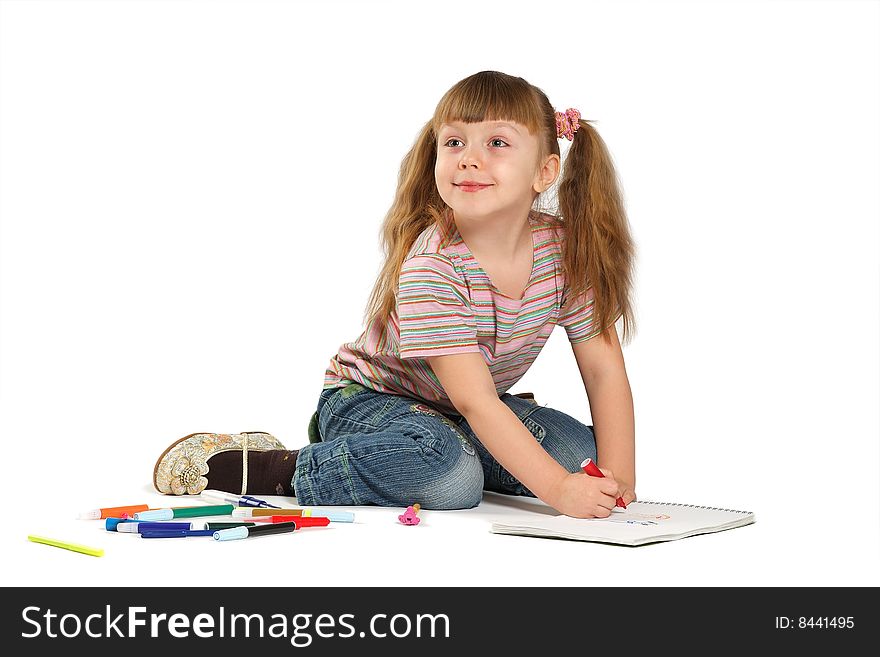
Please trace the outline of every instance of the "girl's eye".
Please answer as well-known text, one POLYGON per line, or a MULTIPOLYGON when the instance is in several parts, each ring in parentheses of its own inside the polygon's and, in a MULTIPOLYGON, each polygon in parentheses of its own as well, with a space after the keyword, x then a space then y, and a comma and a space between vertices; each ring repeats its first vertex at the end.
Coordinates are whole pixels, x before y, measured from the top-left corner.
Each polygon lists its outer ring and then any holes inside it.
MULTIPOLYGON (((493 143, 499 142, 502 144, 507 145, 505 141, 499 138, 495 138, 489 142, 495 144, 493 143)), ((450 142, 458 142, 462 141, 456 138, 452 138, 448 140, 447 141, 445 145, 449 146, 450 142)))

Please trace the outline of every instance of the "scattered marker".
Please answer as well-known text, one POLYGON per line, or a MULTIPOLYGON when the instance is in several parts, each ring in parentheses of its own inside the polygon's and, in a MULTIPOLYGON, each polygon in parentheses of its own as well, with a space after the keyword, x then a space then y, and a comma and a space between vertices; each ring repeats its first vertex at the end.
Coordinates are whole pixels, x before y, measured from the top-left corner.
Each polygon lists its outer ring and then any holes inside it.
POLYGON ((94 548, 78 544, 68 543, 49 538, 39 536, 29 535, 28 540, 32 542, 44 544, 93 556, 100 557, 104 555, 104 550, 99 548, 94 548))

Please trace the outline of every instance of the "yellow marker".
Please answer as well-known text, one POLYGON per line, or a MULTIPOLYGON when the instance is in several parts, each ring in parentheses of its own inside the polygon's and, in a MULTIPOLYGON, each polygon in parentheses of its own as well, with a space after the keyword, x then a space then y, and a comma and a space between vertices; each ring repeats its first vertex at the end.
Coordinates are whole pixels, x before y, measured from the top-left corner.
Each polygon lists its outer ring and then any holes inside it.
POLYGON ((82 545, 64 542, 44 537, 29 535, 28 540, 33 542, 45 544, 56 547, 82 553, 93 556, 100 557, 104 555, 104 550, 99 548, 94 548, 82 545))

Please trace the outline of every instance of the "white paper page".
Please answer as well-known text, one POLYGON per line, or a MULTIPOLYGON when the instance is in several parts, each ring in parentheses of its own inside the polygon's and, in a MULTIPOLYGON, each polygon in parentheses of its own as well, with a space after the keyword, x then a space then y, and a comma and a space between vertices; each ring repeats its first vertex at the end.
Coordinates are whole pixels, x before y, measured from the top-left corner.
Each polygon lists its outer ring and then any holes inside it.
POLYGON ((534 530, 541 535, 566 537, 627 544, 638 544, 655 540, 666 540, 738 526, 754 522, 754 515, 746 512, 692 506, 641 502, 633 502, 625 509, 616 508, 610 517, 601 519, 577 519, 562 515, 549 518, 545 516, 524 516, 506 519, 503 523, 493 523, 493 530, 508 533, 512 530, 517 532, 534 530))

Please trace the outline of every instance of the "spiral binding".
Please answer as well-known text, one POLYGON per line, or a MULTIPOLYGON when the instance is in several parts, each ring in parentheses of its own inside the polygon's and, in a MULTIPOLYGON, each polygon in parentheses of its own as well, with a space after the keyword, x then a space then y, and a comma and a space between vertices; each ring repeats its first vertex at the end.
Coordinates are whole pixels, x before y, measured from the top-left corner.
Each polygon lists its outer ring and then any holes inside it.
POLYGON ((670 502, 663 502, 643 500, 636 500, 636 502, 647 504, 684 507, 712 510, 735 513, 747 515, 753 513, 750 511, 746 511, 699 505, 689 504, 685 504, 670 502))

